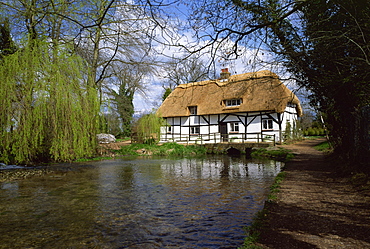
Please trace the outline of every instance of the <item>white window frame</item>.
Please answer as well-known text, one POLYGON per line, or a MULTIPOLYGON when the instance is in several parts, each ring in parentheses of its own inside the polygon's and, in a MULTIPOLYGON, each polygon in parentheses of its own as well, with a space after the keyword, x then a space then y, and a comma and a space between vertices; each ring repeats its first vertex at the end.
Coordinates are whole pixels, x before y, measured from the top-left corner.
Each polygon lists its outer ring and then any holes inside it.
POLYGON ((239 133, 239 127, 240 129, 239 122, 231 122, 230 125, 230 132, 235 133, 239 133))
POLYGON ((263 119, 262 122, 262 129, 265 130, 273 130, 273 120, 271 119, 263 119))
POLYGON ((190 135, 199 135, 200 133, 200 126, 191 126, 190 129, 190 135))
POLYGON ((230 100, 225 100, 225 106, 227 107, 240 106, 242 102, 242 99, 228 99, 230 100))
POLYGON ((167 128, 167 132, 168 134, 172 134, 172 127, 173 126, 169 125, 165 128, 167 128))

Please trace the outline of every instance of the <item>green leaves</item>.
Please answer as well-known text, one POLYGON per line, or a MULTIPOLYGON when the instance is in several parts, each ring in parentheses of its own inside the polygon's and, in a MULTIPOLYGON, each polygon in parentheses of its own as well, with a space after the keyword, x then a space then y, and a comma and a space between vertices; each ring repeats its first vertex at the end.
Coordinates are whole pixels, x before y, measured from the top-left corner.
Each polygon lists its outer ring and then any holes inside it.
POLYGON ((2 83, 0 87, 0 104, 3 110, 0 115, 0 137, 3 142, 0 146, 1 161, 17 163, 28 163, 32 161, 44 160, 64 161, 86 156, 91 156, 96 146, 95 138, 99 108, 98 97, 95 89, 87 85, 80 73, 82 66, 80 58, 67 54, 65 48, 51 51, 48 43, 38 41, 34 47, 26 46, 23 50, 5 57, 0 68, 0 79, 2 83))

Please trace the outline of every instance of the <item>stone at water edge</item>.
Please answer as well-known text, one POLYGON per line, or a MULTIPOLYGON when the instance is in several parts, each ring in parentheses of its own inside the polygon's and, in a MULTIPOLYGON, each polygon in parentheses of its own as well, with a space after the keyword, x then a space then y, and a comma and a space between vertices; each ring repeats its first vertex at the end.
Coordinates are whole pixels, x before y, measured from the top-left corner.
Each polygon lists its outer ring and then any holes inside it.
POLYGON ((97 134, 97 139, 99 143, 112 143, 116 142, 116 140, 115 136, 111 134, 107 134, 101 133, 102 134, 97 134))

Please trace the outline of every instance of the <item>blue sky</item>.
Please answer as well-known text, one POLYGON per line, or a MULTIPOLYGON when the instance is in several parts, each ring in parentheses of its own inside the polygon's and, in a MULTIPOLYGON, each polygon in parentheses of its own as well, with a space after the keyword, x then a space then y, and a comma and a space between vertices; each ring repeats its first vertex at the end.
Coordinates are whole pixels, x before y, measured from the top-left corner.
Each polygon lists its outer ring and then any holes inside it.
MULTIPOLYGON (((229 71, 233 74, 238 74, 263 70, 269 70, 277 74, 281 77, 286 77, 286 70, 279 64, 274 62, 274 56, 268 51, 263 49, 263 47, 251 41, 247 42, 249 46, 255 46, 254 48, 248 47, 243 47, 239 43, 238 48, 242 53, 242 56, 236 60, 230 60, 226 61, 221 59, 226 54, 233 49, 234 42, 230 40, 226 40, 222 47, 216 52, 215 61, 215 69, 218 74, 222 68, 229 68, 229 71)), ((170 13, 179 27, 178 31, 173 30, 173 34, 178 35, 175 39, 174 43, 186 46, 194 46, 195 44, 199 47, 207 43, 207 39, 200 42, 194 38, 194 33, 189 29, 183 29, 186 25, 186 19, 189 12, 186 5, 174 4, 169 6, 165 9, 166 13, 170 13), (183 21, 184 25, 180 26, 183 21)), ((149 79, 147 87, 148 89, 146 97, 136 94, 134 100, 135 111, 137 115, 148 112, 160 105, 164 90, 162 86, 161 71, 161 67, 158 70, 158 75, 149 79)), ((173 47, 166 47, 162 45, 158 45, 154 48, 163 52, 162 57, 163 61, 168 57, 181 57, 185 52, 179 48, 173 47)), ((205 61, 211 60, 211 51, 204 50, 202 59, 205 61)), ((293 90, 295 86, 294 82, 290 81, 286 83, 288 87, 293 90)), ((164 39, 171 40, 170 36, 161 38, 164 39)))

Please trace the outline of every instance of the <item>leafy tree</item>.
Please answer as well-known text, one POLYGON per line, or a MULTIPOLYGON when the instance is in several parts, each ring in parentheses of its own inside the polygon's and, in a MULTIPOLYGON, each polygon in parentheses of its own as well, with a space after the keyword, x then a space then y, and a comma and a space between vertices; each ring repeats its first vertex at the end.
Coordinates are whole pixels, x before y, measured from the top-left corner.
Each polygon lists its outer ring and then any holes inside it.
MULTIPOLYGON (((79 125, 85 125, 86 129, 81 131, 81 142, 86 142, 83 138, 88 131, 91 142, 95 141, 96 127, 95 123, 99 116, 113 124, 114 113, 107 118, 97 114, 97 107, 114 94, 115 107, 119 106, 119 112, 126 134, 129 134, 133 111, 132 94, 145 88, 137 85, 143 83, 143 77, 152 71, 142 66, 151 64, 150 43, 151 31, 154 26, 150 16, 145 15, 141 6, 131 2, 115 0, 85 0, 5 0, 0 2, 0 13, 4 21, 0 24, 1 38, 1 54, 15 52, 12 40, 21 47, 19 53, 5 61, 1 69, 4 73, 12 63, 19 66, 20 60, 26 60, 33 49, 35 50, 34 63, 24 63, 23 67, 17 66, 11 68, 19 70, 18 75, 12 70, 13 74, 4 74, 3 77, 15 77, 6 79, 9 84, 4 84, 2 90, 9 96, 8 109, 0 123, 6 132, 2 134, 7 137, 12 134, 13 138, 2 147, 5 162, 10 160, 17 154, 15 161, 27 161, 39 157, 52 158, 56 160, 67 160, 83 154, 75 152, 79 125), (23 140, 14 133, 20 134, 21 127, 28 127, 30 121, 24 117, 31 117, 34 109, 44 113, 47 124, 33 126, 36 134, 43 134, 39 141, 30 143, 32 148, 15 146, 18 138, 24 145, 28 144, 26 135, 23 140), (145 74, 137 71, 131 73, 131 80, 124 76, 125 68, 138 64, 145 74), (35 109, 33 104, 39 101, 50 103, 46 116, 45 109, 35 109), (78 117, 64 112, 81 113, 73 108, 82 108, 85 114, 78 117), (57 133, 64 147, 56 144, 53 135, 57 133), (56 127, 69 134, 64 140, 56 127), (44 137, 45 127, 54 131, 44 137), (41 86, 37 85, 49 78, 50 83, 41 86), (62 102, 60 99, 62 88, 66 96, 62 102), (64 123, 58 119, 64 115, 67 119, 64 123), (72 150, 69 157, 66 153, 66 147, 72 150), (52 126, 57 120, 62 126, 52 126), (71 68, 69 73, 65 67, 68 63, 71 68), (55 80, 49 70, 54 70, 55 80), (59 147, 61 155, 55 154, 59 147), (91 121, 87 125, 85 118, 91 121), (47 151, 48 145, 53 151, 47 151), (59 103, 65 108, 58 108, 59 103), (70 92, 73 87, 75 93, 70 92), (79 103, 84 103, 83 108, 79 103), (71 127, 72 132, 66 127, 71 127), (48 41, 47 45, 42 41, 48 41), (18 155, 16 149, 20 150, 18 155)), ((91 148, 81 144, 81 150, 86 149, 86 154, 91 154, 91 148)))
POLYGON ((3 56, 14 53, 16 50, 16 46, 14 43, 13 38, 12 40, 9 24, 9 20, 7 19, 5 19, 0 22, 0 60, 3 56))
POLYGON ((168 87, 164 89, 166 90, 165 91, 162 97, 162 101, 163 101, 171 94, 172 90, 172 89, 168 87))
POLYGON ((311 100, 314 105, 318 107, 320 111, 326 114, 332 140, 337 154, 352 163, 351 168, 360 165, 365 167, 368 160, 369 148, 362 144, 370 144, 364 140, 363 127, 362 110, 370 104, 370 89, 368 72, 370 51, 368 43, 370 36, 370 2, 363 0, 321 0, 309 1, 291 0, 287 1, 273 0, 250 1, 236 0, 212 0, 205 3, 196 1, 192 4, 194 12, 192 19, 193 28, 199 38, 207 37, 203 41, 203 47, 194 49, 194 52, 220 44, 232 41, 234 45, 231 51, 230 57, 237 57, 241 55, 240 47, 245 46, 269 48, 276 56, 276 60, 286 67, 301 87, 305 87, 312 92, 311 100))
POLYGON ((112 68, 112 72, 115 76, 109 88, 107 88, 107 95, 111 97, 109 103, 110 107, 112 108, 111 111, 118 113, 120 119, 121 127, 121 136, 130 136, 131 134, 132 121, 134 112, 133 98, 135 93, 138 92, 145 94, 145 83, 144 85, 145 76, 150 72, 151 68, 144 65, 135 64, 136 65, 128 66, 124 68, 112 68), (148 69, 146 71, 144 67, 148 69))
POLYGON ((95 135, 97 131, 97 120, 99 108, 97 101, 97 94, 94 88, 87 84, 83 79, 81 73, 83 66, 79 57, 69 54, 67 49, 58 49, 58 58, 55 58, 49 48, 50 43, 33 41, 31 46, 26 45, 23 49, 5 57, 0 67, 0 104, 1 108, 0 117, 0 137, 2 141, 0 148, 0 160, 6 163, 10 162, 17 163, 26 163, 39 160, 44 160, 64 161, 86 156, 91 156, 94 152, 96 145, 95 135))
POLYGON ((160 130, 163 125, 165 125, 165 121, 163 118, 159 117, 157 113, 153 112, 152 112, 141 117, 137 122, 134 128, 135 140, 140 143, 147 143, 151 144, 156 143, 159 141, 160 137, 160 130))
POLYGON ((102 20, 98 24, 82 33, 76 46, 77 51, 87 62, 91 69, 89 77, 99 91, 100 101, 103 107, 113 113, 117 113, 121 123, 120 128, 120 136, 131 136, 132 119, 134 112, 133 98, 135 93, 140 93, 145 95, 145 77, 151 74, 153 69, 153 64, 152 56, 150 52, 150 41, 147 40, 148 35, 147 31, 150 24, 148 17, 144 16, 140 6, 122 1, 100 1, 90 0, 94 2, 91 6, 96 6, 92 12, 91 19, 102 20), (110 9, 106 8, 110 2, 110 9))

